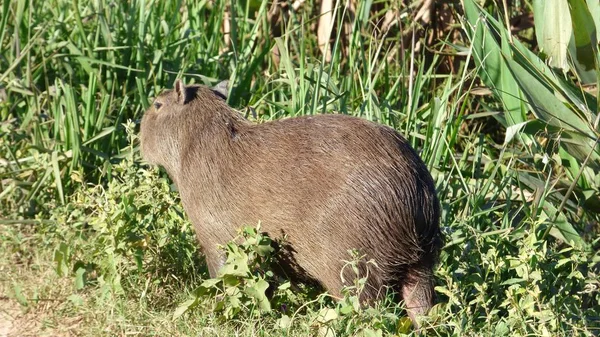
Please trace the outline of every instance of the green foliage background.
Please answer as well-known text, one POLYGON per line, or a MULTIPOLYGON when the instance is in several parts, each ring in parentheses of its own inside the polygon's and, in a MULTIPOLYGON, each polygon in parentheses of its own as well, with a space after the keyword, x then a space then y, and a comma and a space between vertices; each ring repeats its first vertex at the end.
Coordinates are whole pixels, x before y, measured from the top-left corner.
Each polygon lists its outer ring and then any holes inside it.
MULTIPOLYGON (((501 1, 466 1, 442 7, 458 19, 434 45, 415 49, 410 32, 432 34, 411 20, 414 9, 396 1, 357 2, 354 14, 340 2, 335 7, 329 63, 320 52, 315 32, 318 4, 307 0, 299 10, 286 9, 279 22, 270 21, 268 1, 43 1, 3 1, 0 11, 0 252, 1 308, 18 312, 3 323, 33 334, 124 335, 279 335, 366 336, 417 334, 452 336, 598 335, 600 329, 600 254, 597 86, 587 91, 590 74, 598 76, 597 28, 594 1, 568 1, 571 14, 586 25, 574 27, 573 39, 592 53, 592 68, 581 74, 581 64, 561 70, 546 65, 548 51, 527 43, 543 26, 511 34, 504 22, 533 8, 529 2, 518 1, 504 11, 501 1), (354 305, 361 277, 340 303, 306 290, 290 290, 284 281, 272 304, 255 294, 269 275, 252 269, 235 280, 209 281, 191 228, 167 175, 140 162, 136 124, 153 97, 178 77, 189 83, 213 84, 227 77, 234 85, 228 103, 241 110, 253 107, 260 122, 299 115, 334 112, 355 115, 395 127, 419 152, 433 174, 443 209, 441 223, 447 239, 436 274, 439 303, 419 333, 412 330, 403 318, 402 305, 386 302, 365 310, 354 305), (396 22, 382 31, 381 21, 390 10, 396 15, 396 22), (229 12, 231 30, 227 46, 223 30, 229 12), (459 66, 444 72, 449 61, 459 66), (491 92, 478 95, 481 84, 491 92)), ((257 239, 250 234, 241 246, 230 246, 233 257, 249 258, 257 239)))

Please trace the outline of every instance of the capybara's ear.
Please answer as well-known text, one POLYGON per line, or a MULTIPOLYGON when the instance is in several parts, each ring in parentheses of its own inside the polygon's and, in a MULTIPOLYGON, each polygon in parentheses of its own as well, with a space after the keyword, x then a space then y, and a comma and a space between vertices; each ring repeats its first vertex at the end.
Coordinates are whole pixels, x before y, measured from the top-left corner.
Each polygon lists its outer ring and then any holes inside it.
POLYGON ((182 104, 188 103, 187 102, 187 95, 186 88, 182 80, 178 79, 177 79, 174 84, 174 89, 176 93, 177 97, 177 103, 182 104))
POLYGON ((224 99, 226 100, 228 98, 229 90, 229 81, 227 80, 223 80, 213 87, 212 90, 224 99))

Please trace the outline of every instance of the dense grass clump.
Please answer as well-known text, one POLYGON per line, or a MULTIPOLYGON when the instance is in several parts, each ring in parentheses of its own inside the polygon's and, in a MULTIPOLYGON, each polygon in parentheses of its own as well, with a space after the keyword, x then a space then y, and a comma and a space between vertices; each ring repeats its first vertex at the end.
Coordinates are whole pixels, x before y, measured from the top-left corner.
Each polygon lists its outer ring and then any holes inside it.
MULTIPOLYGON (((549 56, 561 52, 536 45, 535 38, 552 27, 539 24, 521 29, 514 23, 539 8, 539 2, 516 1, 511 8, 502 7, 503 0, 437 4, 434 31, 412 20, 418 8, 391 1, 334 2, 329 45, 319 46, 317 31, 319 1, 274 6, 268 1, 29 1, 2 1, 0 17, 0 330, 10 335, 96 335, 389 336, 409 334, 439 336, 592 336, 600 334, 600 160, 598 98, 598 48, 591 32, 600 31, 594 2, 569 1, 568 13, 584 25, 573 26, 573 52, 560 70, 549 56), (438 301, 419 333, 412 329, 401 304, 387 300, 365 309, 356 304, 365 276, 360 274, 341 300, 335 301, 310 285, 298 285, 275 277, 268 267, 277 247, 251 224, 240 230, 239 240, 224 247, 229 257, 227 267, 217 279, 209 279, 194 234, 167 174, 140 161, 136 125, 153 97, 179 77, 190 83, 214 84, 225 78, 233 83, 229 103, 258 122, 307 114, 344 113, 387 124, 400 131, 418 151, 434 176, 443 211, 441 221, 446 240, 436 272, 438 301)), ((353 268, 361 256, 349 251, 347 268, 353 268)))

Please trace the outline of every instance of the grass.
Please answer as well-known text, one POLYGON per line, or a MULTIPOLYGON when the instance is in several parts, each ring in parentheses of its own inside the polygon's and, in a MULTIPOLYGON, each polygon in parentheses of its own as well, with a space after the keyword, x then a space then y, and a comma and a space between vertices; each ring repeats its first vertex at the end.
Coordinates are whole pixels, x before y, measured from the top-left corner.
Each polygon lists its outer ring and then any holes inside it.
MULTIPOLYGON (((97 335, 340 336, 419 335, 406 324, 401 304, 382 303, 370 309, 351 309, 352 291, 340 304, 305 292, 285 293, 290 308, 260 313, 251 300, 235 310, 214 310, 215 298, 199 298, 202 304, 173 320, 173 313, 196 295, 207 276, 192 230, 165 173, 143 165, 140 159, 135 124, 156 94, 182 76, 188 83, 213 84, 226 77, 235 85, 228 102, 241 110, 253 106, 260 121, 317 113, 349 113, 397 128, 419 152, 434 176, 443 211, 441 222, 447 239, 436 271, 438 304, 420 334, 435 336, 594 336, 600 334, 600 255, 598 197, 599 177, 594 160, 580 160, 561 147, 559 131, 534 125, 517 130, 504 117, 516 104, 527 119, 540 108, 510 96, 472 94, 482 72, 491 70, 469 30, 452 42, 461 56, 451 57, 459 66, 453 73, 439 70, 447 56, 414 49, 408 32, 397 24, 383 31, 380 24, 387 11, 394 11, 404 27, 411 27, 411 10, 392 2, 358 2, 350 32, 341 23, 352 16, 344 6, 335 6, 331 62, 324 62, 314 31, 317 4, 308 0, 299 11, 284 10, 278 22, 269 20, 270 2, 170 1, 91 2, 55 0, 37 3, 22 0, 2 2, 0 17, 0 335, 97 335), (228 45, 222 29, 226 11, 233 17, 228 45)), ((597 99, 577 92, 577 85, 563 92, 580 110, 584 101, 597 116, 597 99)), ((515 79, 503 78, 513 90, 520 87, 515 79)), ((447 51, 442 41, 429 49, 447 51)), ((462 16, 460 6, 448 8, 462 16)))

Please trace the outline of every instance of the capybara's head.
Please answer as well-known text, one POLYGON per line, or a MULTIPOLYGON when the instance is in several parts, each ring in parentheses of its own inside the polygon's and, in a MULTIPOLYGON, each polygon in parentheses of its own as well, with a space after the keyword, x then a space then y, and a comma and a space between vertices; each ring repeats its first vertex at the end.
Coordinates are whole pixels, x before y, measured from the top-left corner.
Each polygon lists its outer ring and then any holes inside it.
POLYGON ((213 88, 197 85, 184 85, 181 80, 176 80, 173 89, 166 90, 156 97, 148 110, 144 113, 141 123, 140 139, 142 156, 147 162, 164 167, 174 180, 179 169, 181 149, 186 137, 193 133, 194 128, 202 128, 203 115, 212 113, 216 110, 228 107, 225 101, 226 95, 227 81, 223 81, 213 88))

